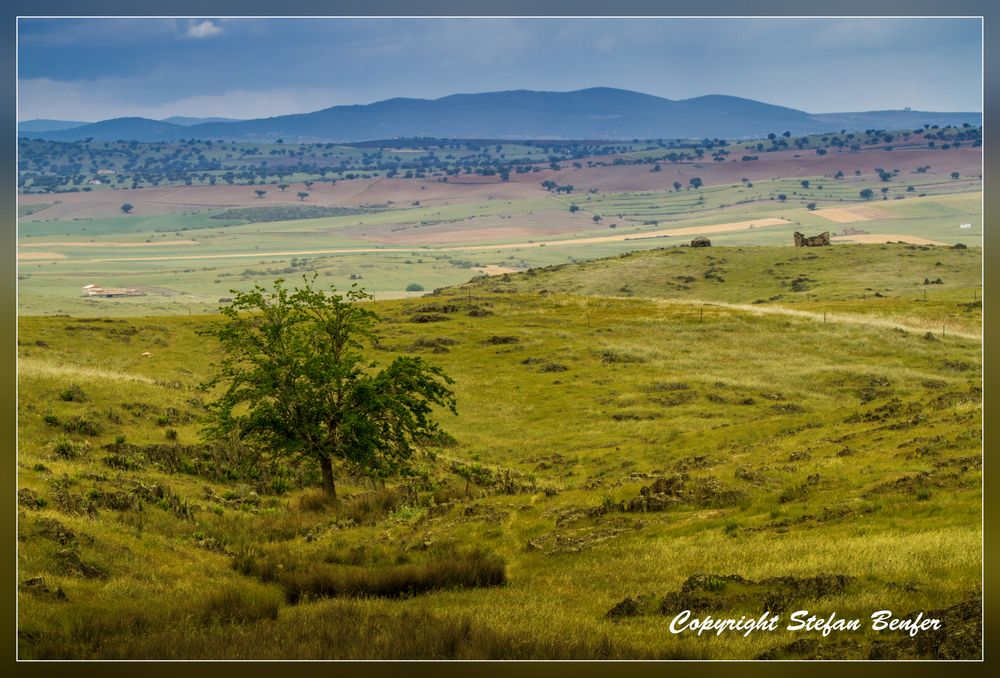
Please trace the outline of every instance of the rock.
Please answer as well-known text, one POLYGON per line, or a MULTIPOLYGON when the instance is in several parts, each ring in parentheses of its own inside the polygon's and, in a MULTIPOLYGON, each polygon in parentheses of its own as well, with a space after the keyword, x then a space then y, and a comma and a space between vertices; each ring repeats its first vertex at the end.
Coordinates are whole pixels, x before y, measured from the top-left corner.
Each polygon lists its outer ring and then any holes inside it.
POLYGON ((641 614, 640 606, 638 601, 629 597, 627 597, 610 609, 605 615, 605 619, 617 619, 627 617, 634 617, 641 614))

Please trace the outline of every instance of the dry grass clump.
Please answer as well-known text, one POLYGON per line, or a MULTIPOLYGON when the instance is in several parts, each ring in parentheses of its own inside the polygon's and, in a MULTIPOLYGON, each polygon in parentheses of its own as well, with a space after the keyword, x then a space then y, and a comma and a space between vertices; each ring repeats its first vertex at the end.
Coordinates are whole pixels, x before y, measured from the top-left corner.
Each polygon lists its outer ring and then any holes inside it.
POLYGON ((507 582, 504 562, 499 556, 480 548, 465 551, 452 549, 427 562, 402 564, 379 567, 346 566, 315 563, 303 570, 280 574, 279 579, 285 590, 286 598, 291 604, 322 597, 406 597, 438 589, 499 586, 507 582))

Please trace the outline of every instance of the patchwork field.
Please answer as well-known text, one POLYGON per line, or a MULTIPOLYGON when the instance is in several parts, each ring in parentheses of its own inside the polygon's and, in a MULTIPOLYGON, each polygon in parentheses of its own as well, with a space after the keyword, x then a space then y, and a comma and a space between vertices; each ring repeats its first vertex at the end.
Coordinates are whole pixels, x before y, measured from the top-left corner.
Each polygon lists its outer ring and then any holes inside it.
MULTIPOLYGON (((687 244, 693 236, 708 235, 717 246, 791 245, 793 232, 832 232, 835 242, 909 242, 918 244, 979 245, 982 235, 982 197, 978 176, 953 178, 933 168, 886 182, 872 175, 755 180, 675 188, 665 179, 666 190, 616 192, 575 186, 572 192, 548 191, 539 183, 545 172, 511 177, 510 183, 479 176, 476 184, 405 179, 347 180, 312 186, 307 203, 294 198, 296 185, 284 192, 270 187, 263 199, 254 198, 251 188, 199 186, 62 194, 56 203, 51 196, 22 196, 22 203, 45 198, 49 206, 21 217, 19 229, 19 301, 22 313, 130 315, 213 312, 232 290, 313 271, 341 288, 359 280, 382 299, 463 283, 477 273, 544 266, 617 255, 623 252, 687 244), (80 297, 83 285, 148 289, 145 297, 94 300, 80 297), (397 193, 373 203, 350 197, 392 186, 397 193), (126 195, 135 208, 128 216, 121 213, 117 196, 126 195), (859 193, 869 188, 886 199, 864 200, 859 193)), ((599 168, 607 173, 636 171, 633 165, 599 168)))

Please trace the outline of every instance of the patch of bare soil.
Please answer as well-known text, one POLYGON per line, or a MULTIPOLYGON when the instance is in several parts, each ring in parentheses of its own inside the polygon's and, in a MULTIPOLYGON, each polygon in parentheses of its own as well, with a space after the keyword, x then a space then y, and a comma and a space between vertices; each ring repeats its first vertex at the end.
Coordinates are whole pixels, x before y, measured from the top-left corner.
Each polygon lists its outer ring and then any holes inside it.
POLYGON ((948 246, 947 243, 910 235, 900 234, 855 234, 844 236, 835 236, 831 238, 832 241, 843 242, 852 242, 864 244, 905 243, 909 244, 933 246, 948 246))

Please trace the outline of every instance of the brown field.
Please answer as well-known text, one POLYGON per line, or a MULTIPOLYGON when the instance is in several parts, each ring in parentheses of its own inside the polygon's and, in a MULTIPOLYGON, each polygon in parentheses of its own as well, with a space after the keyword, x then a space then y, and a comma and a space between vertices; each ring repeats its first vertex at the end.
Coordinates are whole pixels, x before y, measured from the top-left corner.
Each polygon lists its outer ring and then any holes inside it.
POLYGON ((814 211, 814 214, 837 223, 848 223, 880 219, 892 218, 896 215, 876 207, 860 206, 855 207, 833 208, 822 209, 814 211))
MULTIPOLYGON (((700 177, 706 185, 737 183, 744 177, 752 181, 793 177, 832 177, 840 170, 851 180, 856 169, 869 176, 878 167, 900 170, 901 175, 909 174, 921 166, 931 166, 926 176, 948 177, 952 171, 958 171, 964 176, 979 177, 982 173, 982 156, 979 148, 965 148, 942 150, 898 148, 889 153, 876 147, 856 152, 831 150, 826 156, 818 156, 813 152, 784 151, 771 153, 744 151, 739 143, 729 147, 736 159, 718 163, 709 159, 698 163, 661 164, 662 172, 651 172, 648 165, 598 167, 564 170, 553 174, 558 183, 571 184, 580 189, 596 188, 602 191, 627 191, 670 190, 675 179, 686 185, 691 177, 700 177), (745 153, 759 156, 757 161, 743 162, 738 159, 745 153)), ((529 175, 538 178, 542 173, 529 175)))
POLYGON ((39 252, 18 252, 17 258, 20 260, 42 260, 65 259, 66 255, 58 253, 45 251, 39 252))
POLYGON ((831 241, 852 242, 863 244, 878 244, 902 242, 909 244, 920 245, 947 246, 947 243, 945 243, 916 236, 900 234, 855 234, 844 236, 835 236, 831 237, 831 241))
POLYGON ((499 245, 491 245, 441 248, 445 250, 479 250, 502 249, 564 245, 594 244, 666 237, 691 236, 714 233, 727 232, 787 224, 793 223, 782 218, 764 218, 750 221, 734 222, 720 224, 661 230, 638 233, 607 236, 587 237, 571 239, 536 242, 507 243, 499 245))
POLYGON ((400 225, 361 226, 335 230, 336 234, 352 239, 386 244, 407 245, 423 245, 445 243, 453 244, 531 239, 590 230, 597 228, 591 221, 591 214, 583 211, 573 214, 564 209, 556 210, 538 210, 528 215, 521 214, 509 216, 493 215, 427 225, 413 223, 400 225))
MULTIPOLYGON (((850 181, 856 169, 869 176, 876 167, 899 170, 903 176, 922 166, 931 166, 926 176, 948 177, 953 170, 965 176, 978 177, 982 174, 982 156, 979 148, 932 150, 925 148, 898 148, 889 153, 876 146, 857 152, 832 152, 820 157, 811 152, 786 151, 770 153, 745 152, 759 155, 759 161, 743 162, 738 159, 743 154, 740 144, 734 144, 730 151, 737 159, 724 162, 663 163, 661 172, 651 172, 649 164, 568 168, 511 175, 509 183, 498 178, 473 175, 453 177, 446 183, 435 178, 419 179, 392 178, 342 180, 334 184, 316 182, 306 203, 323 206, 354 206, 392 203, 403 207, 420 200, 421 205, 484 200, 508 200, 545 196, 540 184, 547 179, 574 186, 579 191, 647 191, 672 190, 672 183, 700 176, 705 185, 736 183, 743 179, 756 180, 795 177, 831 176, 842 170, 850 181)), ((148 215, 279 204, 298 204, 297 191, 306 190, 302 184, 293 184, 284 194, 274 186, 187 186, 127 190, 121 189, 59 194, 59 203, 19 220, 23 223, 45 220, 121 216, 120 205, 126 201, 135 205, 134 214, 148 215), (260 200, 252 192, 261 187, 269 192, 260 200)), ((18 196, 21 205, 44 204, 52 201, 52 195, 18 196)))

